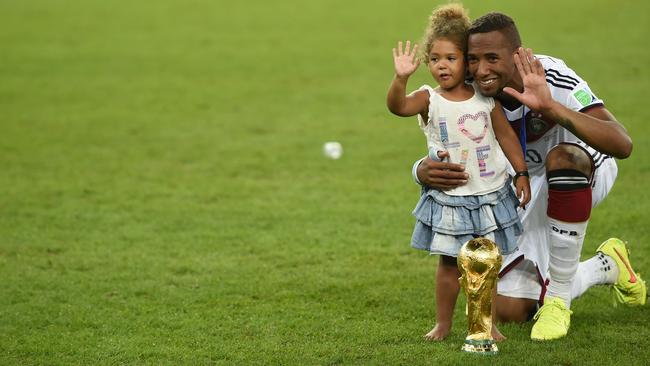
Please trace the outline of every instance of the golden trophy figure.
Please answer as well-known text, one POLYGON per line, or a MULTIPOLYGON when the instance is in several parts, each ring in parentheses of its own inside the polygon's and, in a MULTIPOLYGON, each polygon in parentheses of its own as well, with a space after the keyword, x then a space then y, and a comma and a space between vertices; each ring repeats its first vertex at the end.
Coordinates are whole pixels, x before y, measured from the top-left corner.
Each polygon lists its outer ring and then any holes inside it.
POLYGON ((469 241, 462 246, 457 259, 457 263, 461 276, 459 280, 461 285, 464 289, 467 299, 468 335, 461 350, 468 352, 486 354, 495 354, 499 351, 491 334, 492 324, 492 293, 495 286, 502 261, 502 257, 495 242, 485 238, 476 238, 469 241))

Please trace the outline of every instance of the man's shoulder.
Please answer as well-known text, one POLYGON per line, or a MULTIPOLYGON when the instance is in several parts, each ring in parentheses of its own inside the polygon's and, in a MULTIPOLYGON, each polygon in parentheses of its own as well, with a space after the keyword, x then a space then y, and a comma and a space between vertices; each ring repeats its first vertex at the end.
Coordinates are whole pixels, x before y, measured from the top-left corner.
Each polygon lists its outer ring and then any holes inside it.
POLYGON ((565 62, 561 59, 546 55, 539 55, 534 55, 541 63, 544 69, 546 80, 553 94, 558 93, 567 93, 572 91, 580 84, 585 81, 577 75, 572 69, 567 66, 565 62))
POLYGON ((545 69, 548 67, 549 68, 565 68, 567 67, 565 62, 561 59, 547 55, 539 54, 535 54, 535 57, 541 62, 545 69))
POLYGON ((545 77, 553 99, 562 103, 571 109, 580 111, 595 105, 602 105, 603 101, 595 96, 595 95, 588 86, 586 81, 570 68, 561 59, 546 55, 535 54, 535 57, 541 62, 545 72, 545 77))

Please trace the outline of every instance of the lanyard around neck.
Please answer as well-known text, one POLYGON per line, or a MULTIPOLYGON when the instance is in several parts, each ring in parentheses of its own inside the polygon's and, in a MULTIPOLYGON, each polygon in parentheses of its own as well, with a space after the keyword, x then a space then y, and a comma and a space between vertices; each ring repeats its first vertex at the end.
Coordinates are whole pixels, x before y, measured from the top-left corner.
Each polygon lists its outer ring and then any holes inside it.
POLYGON ((521 118, 520 135, 520 144, 521 144, 524 155, 526 154, 526 142, 527 138, 526 133, 525 109, 525 105, 522 104, 522 114, 521 118))

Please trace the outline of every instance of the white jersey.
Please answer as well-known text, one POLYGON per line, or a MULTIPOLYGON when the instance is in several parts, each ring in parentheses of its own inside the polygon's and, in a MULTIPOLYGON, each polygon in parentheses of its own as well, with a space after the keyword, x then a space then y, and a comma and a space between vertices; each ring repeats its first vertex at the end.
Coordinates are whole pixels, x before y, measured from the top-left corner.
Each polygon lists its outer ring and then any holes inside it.
MULTIPOLYGON (((527 165, 531 175, 543 175, 546 156, 550 149, 561 142, 575 142, 587 146, 569 131, 542 115, 531 111, 528 107, 522 105, 518 109, 510 110, 503 108, 507 118, 516 131, 520 131, 521 121, 525 119, 527 142, 525 156, 527 165)), ((581 112, 593 107, 603 105, 603 101, 595 96, 585 81, 581 78, 561 60, 553 57, 542 55, 536 55, 543 65, 552 98, 570 109, 581 112)), ((611 157, 597 152, 592 157, 597 168, 606 159, 611 157)))

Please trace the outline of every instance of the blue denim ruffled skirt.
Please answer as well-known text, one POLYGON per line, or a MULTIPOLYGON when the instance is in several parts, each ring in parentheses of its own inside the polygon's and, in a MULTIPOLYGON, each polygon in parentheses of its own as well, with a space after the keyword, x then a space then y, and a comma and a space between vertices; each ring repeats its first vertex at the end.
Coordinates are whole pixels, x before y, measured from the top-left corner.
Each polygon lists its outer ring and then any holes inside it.
POLYGON ((517 212, 519 202, 511 186, 511 182, 509 178, 504 186, 497 191, 483 195, 469 196, 454 196, 448 195, 443 191, 423 188, 420 199, 413 212, 417 220, 414 230, 411 244, 414 248, 428 251, 434 254, 441 254, 456 257, 462 245, 466 242, 478 236, 488 237, 496 243, 504 255, 514 252, 517 247, 517 236, 521 235, 523 228, 517 212))

